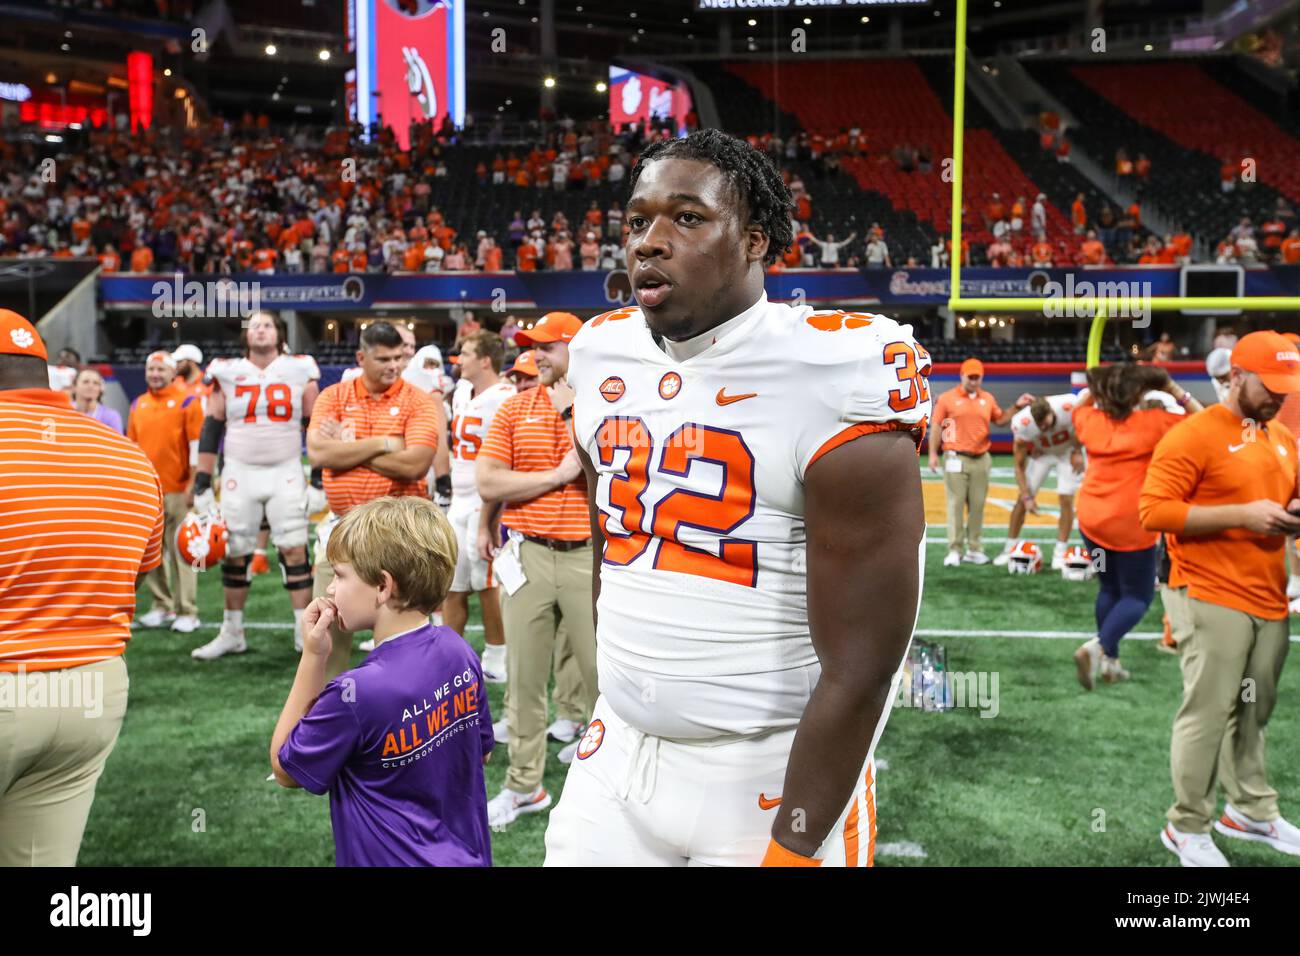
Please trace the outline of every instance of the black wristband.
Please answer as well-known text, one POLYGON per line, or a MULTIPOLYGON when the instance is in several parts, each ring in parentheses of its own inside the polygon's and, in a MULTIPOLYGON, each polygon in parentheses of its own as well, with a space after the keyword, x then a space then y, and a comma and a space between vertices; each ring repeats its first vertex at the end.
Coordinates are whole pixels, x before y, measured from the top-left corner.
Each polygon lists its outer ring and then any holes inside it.
POLYGON ((310 479, 310 485, 319 490, 323 490, 323 467, 316 467, 311 470, 310 479))
POLYGON ((573 414, 573 410, 572 406, 569 406, 560 413, 561 418, 566 421, 570 420, 573 414))
POLYGON ((435 490, 438 495, 444 497, 450 497, 452 492, 451 478, 449 474, 436 477, 435 482, 435 490))
POLYGON ((194 492, 197 494, 210 490, 212 483, 212 475, 208 472, 197 472, 194 481, 194 492))
POLYGON ((199 439, 198 449, 200 453, 209 453, 214 454, 218 453, 224 433, 226 425, 224 421, 215 419, 209 416, 204 419, 199 439))

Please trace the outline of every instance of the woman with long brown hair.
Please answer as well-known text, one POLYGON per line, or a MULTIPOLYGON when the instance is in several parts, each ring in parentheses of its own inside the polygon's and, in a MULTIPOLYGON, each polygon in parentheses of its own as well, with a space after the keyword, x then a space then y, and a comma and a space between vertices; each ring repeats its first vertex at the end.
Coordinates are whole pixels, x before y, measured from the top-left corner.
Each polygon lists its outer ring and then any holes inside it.
POLYGON ((1119 642, 1145 614, 1154 597, 1157 534, 1144 531, 1138 515, 1139 492, 1157 442, 1185 416, 1145 400, 1151 391, 1165 391, 1189 414, 1202 410, 1200 402, 1171 380, 1166 370, 1153 366, 1125 364, 1090 368, 1088 372, 1089 394, 1074 411, 1075 443, 1087 451, 1087 468, 1075 501, 1078 526, 1101 582, 1095 609, 1098 634, 1078 649, 1074 655, 1079 681, 1086 690, 1093 690, 1099 669, 1104 681, 1111 683, 1129 678, 1129 673, 1119 665, 1119 642))
POLYGON ((73 384, 73 399, 77 410, 112 428, 120 434, 124 434, 124 428, 120 414, 115 410, 103 404, 104 381, 99 371, 95 367, 87 366, 78 372, 73 384))

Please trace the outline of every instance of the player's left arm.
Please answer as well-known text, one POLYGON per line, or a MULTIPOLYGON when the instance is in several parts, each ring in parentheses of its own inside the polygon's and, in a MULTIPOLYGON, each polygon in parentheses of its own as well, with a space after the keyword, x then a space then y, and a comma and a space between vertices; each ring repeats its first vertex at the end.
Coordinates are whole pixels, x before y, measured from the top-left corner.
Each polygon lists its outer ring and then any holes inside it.
POLYGON ((440 437, 445 430, 445 416, 436 403, 429 401, 412 415, 405 428, 403 435, 405 447, 400 451, 381 454, 368 461, 368 467, 386 477, 398 480, 415 481, 424 479, 434 459, 438 444, 446 439, 440 437))
POLYGON ((587 496, 593 555, 592 590, 593 628, 598 620, 597 609, 601 585, 601 572, 605 542, 604 535, 599 523, 599 509, 596 498, 598 485, 598 476, 587 453, 580 443, 574 442, 574 447, 586 480, 587 496))
POLYGON ((924 537, 925 525, 916 441, 906 431, 880 431, 851 440, 816 459, 805 474, 808 614, 812 641, 821 663, 821 676, 802 715, 789 758, 780 810, 773 825, 772 838, 785 849, 809 858, 817 852, 852 795, 914 628, 921 587, 918 551, 924 537))

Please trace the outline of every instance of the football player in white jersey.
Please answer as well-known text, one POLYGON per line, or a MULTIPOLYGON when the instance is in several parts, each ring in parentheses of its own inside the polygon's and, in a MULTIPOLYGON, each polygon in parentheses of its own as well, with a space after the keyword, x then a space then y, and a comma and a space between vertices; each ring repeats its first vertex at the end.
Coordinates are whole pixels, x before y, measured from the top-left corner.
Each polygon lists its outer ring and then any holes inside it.
POLYGON ((218 448, 224 432, 224 460, 220 478, 220 511, 229 533, 226 555, 222 562, 225 610, 221 629, 213 640, 191 652, 194 659, 209 660, 246 650, 243 619, 250 579, 249 567, 264 514, 267 518, 293 608, 295 649, 301 650, 300 617, 311 599, 312 570, 308 555, 308 502, 302 462, 302 433, 319 390, 320 371, 311 356, 285 354, 287 331, 282 320, 264 311, 252 314, 241 337, 246 350, 243 358, 212 360, 206 373, 213 383, 200 442, 199 467, 195 483, 195 509, 204 510, 213 506, 212 486, 218 448))
POLYGON ((1019 495, 1009 518, 1007 539, 1003 552, 993 559, 994 565, 1005 566, 1022 530, 1027 513, 1038 514, 1036 495, 1048 475, 1055 469, 1059 502, 1058 538, 1054 546, 1051 568, 1061 570, 1074 520, 1073 497, 1081 483, 1083 468, 1082 453, 1074 448, 1073 410, 1081 399, 1070 393, 1036 398, 1012 418, 1014 469, 1019 495))
POLYGON ((488 330, 470 334, 462 343, 459 358, 460 380, 453 397, 451 464, 451 503, 446 515, 456 533, 459 550, 453 581, 444 606, 444 623, 462 635, 468 619, 470 591, 478 594, 485 635, 485 645, 482 661, 484 679, 492 684, 506 682, 506 650, 502 623, 500 598, 490 561, 481 557, 477 545, 482 503, 476 486, 475 471, 478 451, 502 402, 517 392, 514 386, 499 378, 504 349, 500 336, 488 330))
POLYGON ((646 148, 631 176, 626 260, 638 305, 593 318, 571 342, 568 384, 574 389, 573 426, 588 484, 595 548, 595 602, 600 696, 547 829, 547 865, 861 865, 872 861, 875 797, 872 755, 895 695, 919 608, 925 527, 917 451, 931 407, 927 378, 931 359, 906 326, 879 315, 816 310, 767 300, 764 271, 792 242, 790 195, 772 161, 740 140, 709 128, 646 148))

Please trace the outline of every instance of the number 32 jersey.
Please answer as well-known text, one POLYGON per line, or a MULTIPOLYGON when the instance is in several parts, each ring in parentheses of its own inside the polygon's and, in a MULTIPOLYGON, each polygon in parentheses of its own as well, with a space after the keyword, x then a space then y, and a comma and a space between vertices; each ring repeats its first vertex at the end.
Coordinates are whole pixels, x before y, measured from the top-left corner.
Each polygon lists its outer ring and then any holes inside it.
POLYGON ((626 308, 593 318, 571 342, 569 383, 575 388, 574 434, 596 469, 598 520, 605 536, 598 615, 598 662, 600 690, 620 717, 644 733, 682 739, 708 739, 796 726, 821 671, 809 635, 805 573, 804 474, 820 455, 855 437, 881 430, 906 430, 920 443, 931 409, 927 380, 931 359, 907 326, 875 314, 822 311, 770 302, 763 296, 741 323, 692 359, 674 360, 655 343, 640 309, 626 308))
POLYGON ((217 359, 210 363, 207 375, 221 390, 225 398, 227 426, 224 449, 226 456, 241 463, 263 465, 277 464, 300 457, 304 392, 308 382, 319 380, 320 372, 315 360, 305 355, 279 355, 263 370, 246 358, 217 359))

